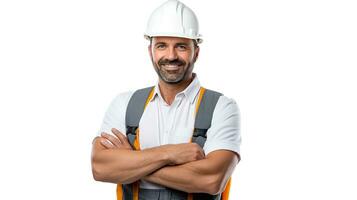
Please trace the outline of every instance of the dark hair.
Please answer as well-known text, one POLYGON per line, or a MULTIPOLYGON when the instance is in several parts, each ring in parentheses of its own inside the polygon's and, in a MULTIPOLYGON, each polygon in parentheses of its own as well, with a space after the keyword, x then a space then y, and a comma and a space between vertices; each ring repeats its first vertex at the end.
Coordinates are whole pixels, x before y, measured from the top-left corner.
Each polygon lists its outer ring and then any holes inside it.
POLYGON ((197 48, 199 47, 198 44, 197 40, 195 39, 193 39, 194 47, 197 48))

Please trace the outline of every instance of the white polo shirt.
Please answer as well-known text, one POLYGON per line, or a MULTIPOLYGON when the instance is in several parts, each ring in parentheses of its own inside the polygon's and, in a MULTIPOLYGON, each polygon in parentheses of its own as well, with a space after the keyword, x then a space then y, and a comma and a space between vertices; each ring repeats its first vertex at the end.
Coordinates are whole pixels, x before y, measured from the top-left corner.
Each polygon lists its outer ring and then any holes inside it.
MULTIPOLYGON (((177 94, 172 104, 168 105, 161 96, 158 84, 155 87, 154 94, 147 106, 143 114, 139 124, 140 130, 139 140, 141 149, 149 148, 167 144, 187 143, 191 139, 194 127, 195 115, 195 106, 197 102, 200 84, 196 75, 194 79, 191 83, 185 90, 177 94)), ((241 140, 240 131, 240 119, 238 106, 234 100, 221 95, 214 110, 210 129, 207 132, 207 139, 203 149, 206 155, 213 151, 221 149, 230 150, 239 153, 241 140)), ((111 128, 116 128, 125 135, 126 131, 125 120, 126 111, 128 103, 134 91, 120 93, 111 103, 106 113, 101 127, 98 134, 102 132, 111 133, 111 128)), ((141 181, 140 188, 153 189, 162 189, 162 186, 144 181, 141 181)))

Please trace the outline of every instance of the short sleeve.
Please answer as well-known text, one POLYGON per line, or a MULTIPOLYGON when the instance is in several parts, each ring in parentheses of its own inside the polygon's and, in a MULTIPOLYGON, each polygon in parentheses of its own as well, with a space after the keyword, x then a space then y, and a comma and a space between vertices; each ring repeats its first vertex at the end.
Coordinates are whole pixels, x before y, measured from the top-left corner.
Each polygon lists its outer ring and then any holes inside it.
POLYGON ((228 98, 225 96, 221 96, 218 101, 216 105, 215 109, 213 113, 211 126, 207 132, 207 139, 204 148, 205 154, 207 155, 211 152, 217 150, 229 150, 240 154, 241 135, 240 134, 240 116, 239 109, 236 103, 233 99, 228 98))
POLYGON ((109 134, 112 134, 111 129, 115 128, 125 135, 126 129, 125 125, 125 121, 126 109, 129 101, 133 93, 134 92, 131 91, 127 92, 121 93, 114 98, 110 104, 106 112, 101 126, 98 132, 97 131, 97 135, 99 135, 103 132, 105 132, 109 134))

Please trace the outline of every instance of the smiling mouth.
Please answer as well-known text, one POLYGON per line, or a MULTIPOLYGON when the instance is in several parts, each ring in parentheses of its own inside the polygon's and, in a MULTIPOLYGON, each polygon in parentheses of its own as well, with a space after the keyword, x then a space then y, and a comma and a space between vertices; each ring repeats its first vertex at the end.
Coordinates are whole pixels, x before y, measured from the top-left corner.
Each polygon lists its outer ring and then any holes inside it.
POLYGON ((167 64, 169 65, 162 65, 162 67, 166 70, 171 71, 175 71, 180 69, 181 65, 173 65, 167 64))

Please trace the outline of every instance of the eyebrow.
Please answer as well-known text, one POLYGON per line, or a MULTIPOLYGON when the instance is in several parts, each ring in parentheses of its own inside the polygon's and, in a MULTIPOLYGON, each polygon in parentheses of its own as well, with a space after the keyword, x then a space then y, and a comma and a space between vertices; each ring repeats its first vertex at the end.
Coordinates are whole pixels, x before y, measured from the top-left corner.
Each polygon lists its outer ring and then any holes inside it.
POLYGON ((162 42, 157 42, 155 45, 155 46, 158 45, 162 44, 166 45, 166 43, 162 42))
POLYGON ((179 45, 183 45, 188 46, 190 44, 183 42, 178 43, 174 44, 177 46, 179 45))
MULTIPOLYGON (((180 43, 176 43, 175 46, 183 45, 188 46, 189 46, 189 44, 185 42, 178 42, 180 43)), ((159 45, 163 45, 161 44, 166 45, 168 44, 164 42, 158 42, 154 45, 156 46, 159 45)))

